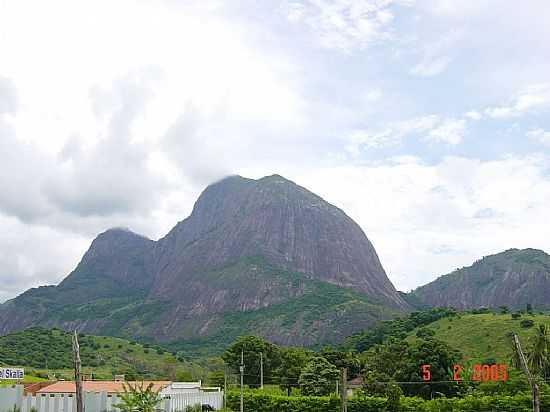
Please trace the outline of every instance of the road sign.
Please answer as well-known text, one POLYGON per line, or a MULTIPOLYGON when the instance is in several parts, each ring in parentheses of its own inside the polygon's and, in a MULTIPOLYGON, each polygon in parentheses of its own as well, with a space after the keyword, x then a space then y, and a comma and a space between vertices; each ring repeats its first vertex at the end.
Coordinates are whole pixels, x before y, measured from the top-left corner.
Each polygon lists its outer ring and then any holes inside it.
POLYGON ((18 368, 0 368, 0 379, 13 380, 23 380, 24 378, 24 369, 18 368))

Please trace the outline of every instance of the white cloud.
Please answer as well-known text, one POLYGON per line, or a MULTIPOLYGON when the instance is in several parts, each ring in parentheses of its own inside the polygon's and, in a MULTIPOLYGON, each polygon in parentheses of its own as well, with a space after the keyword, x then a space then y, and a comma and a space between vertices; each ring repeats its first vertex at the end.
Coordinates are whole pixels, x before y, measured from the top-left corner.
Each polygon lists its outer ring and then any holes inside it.
POLYGON ((446 119, 428 133, 427 138, 432 141, 445 143, 449 144, 454 145, 461 143, 466 132, 466 121, 463 119, 446 119))
MULTIPOLYGON (((547 107, 550 60, 547 19, 550 3, 540 1, 522 7, 493 0, 459 3, 450 0, 402 1, 380 0, 286 1, 283 16, 271 2, 176 1, 138 2, 131 0, 86 2, 63 0, 52 2, 19 1, 6 3, 0 14, 0 163, 0 231, 5 235, 0 241, 1 284, 19 278, 2 297, 35 284, 53 282, 70 271, 93 236, 110 226, 127 226, 150 237, 159 237, 188 214, 202 187, 222 174, 235 172, 257 177, 280 172, 328 197, 353 215, 373 237, 389 273, 406 286, 485 253, 518 241, 520 245, 546 247, 539 234, 549 232, 530 220, 532 209, 521 202, 533 200, 533 216, 541 216, 548 178, 542 175, 544 159, 514 158, 488 162, 459 158, 421 158, 426 141, 449 146, 462 142, 466 153, 475 153, 474 140, 462 141, 467 134, 475 137, 474 120, 541 112, 547 107), (363 149, 383 147, 383 159, 372 149, 368 158, 378 167, 351 167, 350 162, 364 163, 363 149), (414 252, 407 269, 398 260, 410 250, 414 252), (508 102, 502 99, 527 84, 532 84, 508 102), (492 102, 506 102, 484 110, 466 112, 465 108, 486 107, 492 102), (479 242, 469 246, 464 239, 479 235, 479 242), (521 227, 534 232, 532 245, 521 227), (503 50, 502 38, 516 39, 503 50), (415 157, 402 152, 414 145, 415 157), (480 226, 472 230, 467 215, 480 226), (490 229, 500 237, 495 240, 489 236, 490 229), (362 194, 364 181, 371 192, 362 194), (312 47, 311 36, 322 47, 312 47)), ((526 133, 530 140, 547 141, 546 124, 526 133)), ((481 123, 491 148, 499 132, 481 123)), ((526 128, 519 122, 512 132, 524 137, 526 128)), ((523 152, 527 139, 516 139, 517 150, 523 152)), ((513 154, 514 146, 501 145, 513 154)))
POLYGON ((17 94, 15 86, 11 80, 7 78, 0 76, 0 115, 10 115, 15 113, 17 109, 17 94))
POLYGON ((542 144, 550 146, 550 132, 543 129, 537 128, 539 129, 534 129, 527 132, 527 137, 536 141, 542 144))
POLYGON ((448 66, 452 60, 449 56, 441 56, 431 57, 426 57, 411 69, 411 73, 419 76, 428 77, 437 75, 443 72, 448 66))
POLYGON ((322 47, 350 52, 357 48, 361 49, 376 41, 390 37, 390 25, 394 18, 393 6, 401 4, 408 4, 408 1, 384 0, 340 0, 334 1, 312 0, 299 1, 289 1, 285 3, 283 9, 290 21, 304 23, 315 33, 322 47))
POLYGON ((521 116, 522 114, 533 111, 547 109, 550 105, 550 83, 543 83, 539 84, 531 85, 519 93, 506 105, 501 106, 489 107, 485 110, 485 114, 493 118, 508 118, 521 116))
POLYGON ((417 136, 432 142, 456 145, 462 142, 463 138, 467 131, 467 125, 465 119, 441 118, 435 115, 428 115, 413 118, 408 120, 397 122, 389 128, 378 131, 374 131, 367 129, 357 129, 349 133, 345 146, 345 150, 350 154, 355 157, 360 155, 362 150, 368 148, 375 148, 399 145, 406 138, 413 136, 417 136))
POLYGON ((471 110, 464 114, 465 117, 472 120, 479 120, 483 118, 482 114, 475 110, 471 110))
POLYGON ((339 166, 303 172, 296 176, 297 181, 338 206, 359 223, 373 243, 390 278, 400 290, 406 290, 427 282, 458 267, 469 265, 482 256, 499 252, 512 247, 523 248, 532 247, 550 251, 550 239, 547 235, 549 226, 540 223, 546 222, 550 200, 550 158, 542 156, 510 157, 487 161, 459 157, 448 157, 435 164, 428 165, 412 158, 375 166, 339 166))

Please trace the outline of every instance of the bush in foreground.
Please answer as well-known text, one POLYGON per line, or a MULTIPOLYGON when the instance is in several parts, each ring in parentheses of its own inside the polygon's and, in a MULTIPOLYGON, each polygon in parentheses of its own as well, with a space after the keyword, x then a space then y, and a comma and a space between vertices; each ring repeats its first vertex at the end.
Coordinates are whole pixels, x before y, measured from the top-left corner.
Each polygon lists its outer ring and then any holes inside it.
MULTIPOLYGON (((419 397, 400 397, 399 406, 388 404, 387 398, 375 397, 354 397, 348 400, 348 412, 377 412, 386 411, 415 412, 470 412, 489 411, 493 410, 515 412, 528 412, 532 410, 530 393, 521 393, 513 396, 500 395, 490 396, 475 396, 471 395, 460 398, 440 398, 432 400, 426 400, 419 397)), ((259 392, 245 392, 244 397, 245 410, 249 412, 340 412, 340 400, 336 397, 318 397, 270 395, 259 392)), ((240 396, 238 392, 228 392, 227 397, 228 409, 239 411, 240 396)), ((541 398, 541 410, 550 410, 550 396, 544 394, 541 398)))

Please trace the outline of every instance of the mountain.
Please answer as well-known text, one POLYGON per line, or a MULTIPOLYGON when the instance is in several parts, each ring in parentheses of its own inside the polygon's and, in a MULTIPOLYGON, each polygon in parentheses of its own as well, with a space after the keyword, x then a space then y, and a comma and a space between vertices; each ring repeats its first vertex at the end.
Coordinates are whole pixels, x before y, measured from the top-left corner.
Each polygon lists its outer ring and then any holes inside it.
POLYGON ((255 180, 233 175, 207 187, 197 200, 190 216, 179 223, 162 239, 153 241, 125 229, 110 229, 95 239, 77 267, 58 285, 32 289, 0 306, 0 334, 36 325, 69 329, 77 328, 88 333, 116 335, 197 347, 219 345, 242 333, 254 332, 279 343, 309 345, 338 341, 346 335, 368 327, 374 322, 408 310, 410 306, 395 289, 387 277, 374 248, 359 226, 342 211, 306 189, 278 175, 255 180))
POLYGON ((418 288, 411 293, 411 298, 419 302, 433 306, 443 306, 454 307, 458 309, 469 309, 473 308, 507 306, 511 308, 524 308, 528 303, 537 308, 550 308, 550 256, 541 250, 531 249, 511 249, 501 253, 485 257, 472 265, 443 276, 428 284, 418 288))

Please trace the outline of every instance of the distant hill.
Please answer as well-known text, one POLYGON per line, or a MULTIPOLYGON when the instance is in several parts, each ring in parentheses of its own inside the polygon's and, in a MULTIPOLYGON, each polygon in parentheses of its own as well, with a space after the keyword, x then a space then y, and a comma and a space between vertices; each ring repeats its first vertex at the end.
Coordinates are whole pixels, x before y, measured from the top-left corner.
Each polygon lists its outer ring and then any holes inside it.
MULTIPOLYGON (((200 374, 200 368, 180 358, 160 347, 140 344, 122 339, 103 336, 81 335, 79 339, 83 369, 83 374, 93 374, 95 379, 112 379, 115 374, 126 374, 128 378, 174 378, 178 375, 192 377, 200 374)), ((27 375, 32 372, 46 378, 50 374, 55 374, 57 378, 72 379, 72 335, 59 329, 30 328, 26 330, 0 337, 0 365, 25 367, 27 375)))
POLYGON ((176 225, 163 239, 152 241, 125 229, 110 229, 95 239, 77 267, 58 285, 32 289, 0 306, 0 333, 4 334, 31 326, 57 327, 68 330, 76 329, 88 333, 118 336, 170 344, 174 347, 192 347, 198 350, 210 347, 221 347, 237 336, 246 333, 259 334, 277 343, 309 346, 340 341, 343 337, 368 327, 379 319, 389 318, 410 308, 388 279, 374 248, 359 226, 341 210, 304 188, 278 175, 255 180, 234 175, 207 187, 198 199, 190 216, 176 225))
POLYGON ((453 307, 459 309, 507 306, 511 308, 525 308, 528 303, 537 308, 550 308, 550 255, 540 250, 532 249, 511 249, 501 253, 485 257, 469 266, 440 277, 434 281, 415 290, 406 298, 410 302, 416 302, 416 306, 421 305, 453 307))
POLYGON ((372 348, 377 345, 394 339, 412 342, 420 338, 434 338, 442 341, 461 352, 464 362, 471 363, 492 360, 508 363, 512 349, 512 341, 511 334, 516 332, 527 349, 531 343, 530 339, 535 335, 538 324, 547 324, 550 328, 550 314, 546 312, 525 312, 501 313, 504 309, 478 309, 471 311, 461 312, 448 308, 434 308, 426 310, 412 312, 408 316, 400 317, 391 320, 380 322, 374 327, 347 338, 341 346, 342 349, 363 352, 372 348))

